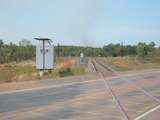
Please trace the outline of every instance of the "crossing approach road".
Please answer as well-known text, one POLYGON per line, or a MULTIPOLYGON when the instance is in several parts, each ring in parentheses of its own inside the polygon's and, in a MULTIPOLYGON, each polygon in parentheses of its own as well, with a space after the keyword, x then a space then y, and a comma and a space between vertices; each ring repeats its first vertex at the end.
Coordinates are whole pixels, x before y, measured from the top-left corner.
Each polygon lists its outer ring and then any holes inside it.
POLYGON ((103 73, 105 76, 105 67, 102 71, 102 66, 96 62, 95 66, 98 72, 96 74, 100 76, 99 79, 93 80, 89 80, 73 82, 61 84, 55 84, 50 81, 48 86, 40 88, 35 88, 35 89, 5 92, 0 92, 0 120, 128 120, 159 120, 160 116, 160 71, 147 72, 128 75, 122 76, 116 76, 112 78, 106 78, 99 73, 103 73))

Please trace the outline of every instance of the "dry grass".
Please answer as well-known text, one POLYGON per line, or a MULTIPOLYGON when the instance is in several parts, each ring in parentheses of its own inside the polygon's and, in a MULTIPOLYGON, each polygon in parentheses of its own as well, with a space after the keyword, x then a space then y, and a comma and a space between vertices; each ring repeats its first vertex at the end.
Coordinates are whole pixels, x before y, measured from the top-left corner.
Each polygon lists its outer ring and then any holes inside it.
POLYGON ((24 61, 19 63, 15 63, 1 64, 0 67, 0 82, 4 82, 21 81, 39 80, 42 79, 54 79, 59 77, 63 77, 73 75, 80 75, 85 73, 85 67, 80 65, 79 64, 79 59, 77 58, 67 58, 61 57, 56 60, 56 64, 54 69, 53 69, 51 73, 46 74, 44 77, 40 78, 37 69, 36 71, 35 62, 33 61, 24 61))
POLYGON ((13 65, 6 65, 2 67, 0 67, 0 82, 4 82, 2 81, 9 82, 15 81, 26 80, 30 80, 37 79, 37 76, 35 67, 31 66, 20 66, 15 64, 13 65))
POLYGON ((106 63, 114 69, 118 71, 122 71, 137 70, 152 69, 159 69, 160 67, 160 63, 159 61, 155 62, 154 60, 154 62, 152 61, 142 62, 135 57, 122 57, 124 58, 120 57, 109 57, 105 58, 98 58, 102 61, 106 63))

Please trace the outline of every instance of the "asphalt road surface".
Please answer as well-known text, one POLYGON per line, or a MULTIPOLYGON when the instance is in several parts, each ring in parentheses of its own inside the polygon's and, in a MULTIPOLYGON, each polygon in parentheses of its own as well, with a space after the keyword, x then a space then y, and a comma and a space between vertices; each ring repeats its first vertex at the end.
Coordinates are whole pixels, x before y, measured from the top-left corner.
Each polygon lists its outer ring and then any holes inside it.
POLYGON ((63 84, 54 86, 50 80, 49 84, 50 84, 48 88, 39 88, 32 90, 20 91, 4 93, 0 93, 0 120, 125 120, 117 107, 113 98, 105 84, 106 81, 110 85, 114 92, 117 98, 120 102, 128 116, 130 120, 159 120, 160 116, 160 111, 158 107, 160 104, 160 72, 152 72, 148 73, 120 77, 111 79, 110 80, 106 79, 101 79, 89 81, 85 81, 76 83, 76 82, 68 84, 63 84))

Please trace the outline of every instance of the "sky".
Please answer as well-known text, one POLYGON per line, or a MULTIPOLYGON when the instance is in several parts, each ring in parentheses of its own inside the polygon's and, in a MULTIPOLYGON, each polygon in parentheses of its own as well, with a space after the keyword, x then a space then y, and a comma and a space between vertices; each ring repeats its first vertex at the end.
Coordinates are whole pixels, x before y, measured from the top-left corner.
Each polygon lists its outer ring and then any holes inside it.
POLYGON ((126 44, 136 44, 139 42, 149 42, 153 41, 160 45, 160 0, 0 0, 0 38, 6 43, 12 42, 18 44, 19 40, 26 39, 30 40, 34 45, 38 43, 32 38, 39 37, 51 38, 54 44, 72 45, 89 46, 94 46, 99 47, 111 43, 121 43, 122 41, 126 44))

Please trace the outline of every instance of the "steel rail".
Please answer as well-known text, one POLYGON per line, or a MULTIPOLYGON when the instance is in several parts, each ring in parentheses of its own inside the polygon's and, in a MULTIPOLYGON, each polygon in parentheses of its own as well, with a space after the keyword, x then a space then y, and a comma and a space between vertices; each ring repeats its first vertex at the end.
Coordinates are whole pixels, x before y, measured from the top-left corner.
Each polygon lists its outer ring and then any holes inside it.
MULTIPOLYGON (((159 99, 150 93, 141 86, 133 82, 133 80, 129 80, 125 78, 121 78, 125 80, 125 83, 126 81, 129 85, 130 84, 141 91, 142 92, 147 96, 158 103, 160 106, 160 99, 159 99)), ((100 62, 96 62, 98 63, 102 66, 108 70, 111 68, 107 68, 107 66, 106 66, 100 62)), ((112 71, 113 72, 115 71, 111 69, 112 71)), ((113 93, 114 93, 114 92, 113 91, 113 93)))
POLYGON ((107 66, 106 66, 100 62, 98 61, 95 62, 99 64, 102 66, 104 66, 102 67, 113 73, 116 72, 114 70, 107 66))
MULTIPOLYGON (((125 120, 130 120, 130 119, 128 115, 120 102, 112 89, 109 83, 105 80, 103 80, 106 88, 108 89, 112 97, 114 102, 115 102, 117 107, 118 107, 119 111, 124 119, 125 120)), ((92 63, 96 72, 101 74, 104 79, 105 77, 105 76, 103 72, 99 70, 98 69, 95 64, 98 64, 104 68, 104 70, 106 70, 106 67, 105 67, 97 62, 96 61, 92 61, 92 63)), ((107 69, 107 70, 111 70, 109 69, 107 69)))
MULTIPOLYGON (((141 91, 150 98, 154 100, 155 101, 160 104, 160 99, 159 99, 151 94, 143 88, 141 87, 139 87, 141 86, 134 83, 133 82, 132 80, 127 80, 129 79, 121 78, 123 79, 128 83, 132 85, 136 88, 140 90, 141 91)), ((99 62, 96 63, 98 63, 108 70, 110 70, 108 69, 112 70, 113 73, 115 71, 109 68, 106 68, 108 67, 103 64, 99 62)))
POLYGON ((141 87, 139 87, 141 86, 134 83, 133 82, 133 81, 125 79, 126 78, 123 78, 125 81, 132 85, 136 88, 143 92, 144 94, 151 98, 155 101, 159 103, 160 105, 160 99, 159 99, 151 94, 143 88, 141 87))

